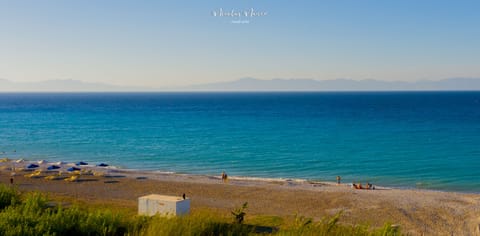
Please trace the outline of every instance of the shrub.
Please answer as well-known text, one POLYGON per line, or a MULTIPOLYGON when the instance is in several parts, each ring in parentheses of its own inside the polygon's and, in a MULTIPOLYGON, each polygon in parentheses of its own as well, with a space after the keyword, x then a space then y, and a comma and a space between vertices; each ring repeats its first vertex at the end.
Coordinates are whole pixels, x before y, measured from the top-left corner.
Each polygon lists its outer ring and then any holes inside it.
POLYGON ((79 206, 75 206, 65 209, 58 207, 47 207, 47 198, 43 195, 38 193, 28 194, 23 203, 16 206, 11 206, 0 212, 0 232, 5 235, 122 235, 126 233, 128 229, 127 221, 119 214, 115 214, 109 211, 90 211, 82 210, 79 206))
POLYGON ((390 235, 394 236, 401 235, 401 233, 397 227, 392 227, 391 224, 385 224, 382 228, 376 229, 372 229, 367 225, 356 225, 350 226, 346 225, 338 224, 338 222, 343 212, 340 212, 335 215, 331 217, 326 217, 318 222, 313 222, 312 219, 300 216, 296 216, 295 220, 292 226, 286 228, 278 232, 278 235, 309 235, 328 236, 343 235, 370 236, 386 236, 390 235))
POLYGON ((184 235, 188 236, 189 235, 248 235, 252 233, 252 229, 245 225, 227 223, 226 218, 215 215, 209 212, 197 212, 190 215, 177 217, 166 217, 156 216, 151 219, 148 225, 141 233, 141 235, 184 235))
POLYGON ((234 219, 235 223, 242 224, 244 220, 244 218, 246 214, 245 210, 246 210, 248 206, 248 202, 245 202, 240 208, 234 209, 231 213, 234 217, 234 219))
POLYGON ((0 184, 0 210, 5 208, 11 205, 13 205, 19 202, 20 202, 20 195, 16 188, 7 186, 3 184, 0 184))

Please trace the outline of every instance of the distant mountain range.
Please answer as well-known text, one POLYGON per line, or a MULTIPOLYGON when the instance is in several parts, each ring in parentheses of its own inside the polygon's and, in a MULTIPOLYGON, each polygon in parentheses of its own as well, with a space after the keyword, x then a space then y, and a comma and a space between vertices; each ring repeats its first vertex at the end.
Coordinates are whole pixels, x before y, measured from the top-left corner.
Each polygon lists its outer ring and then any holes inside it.
POLYGON ((437 81, 425 80, 413 82, 370 80, 356 80, 346 79, 324 80, 302 79, 280 79, 264 80, 252 78, 243 78, 234 81, 170 88, 157 88, 137 87, 117 86, 99 83, 89 83, 78 80, 51 80, 39 82, 18 83, 3 79, 0 79, 0 92, 10 92, 14 91, 31 92, 59 92, 63 91, 72 92, 110 92, 133 91, 145 92, 164 91, 420 91, 424 90, 428 91, 457 90, 480 90, 480 78, 451 78, 437 81))
POLYGON ((203 91, 387 91, 412 90, 480 90, 480 79, 470 78, 453 78, 436 81, 425 80, 413 82, 370 80, 356 80, 346 79, 324 80, 302 79, 282 79, 262 80, 251 78, 243 78, 230 82, 216 83, 191 86, 183 88, 184 90, 203 91))

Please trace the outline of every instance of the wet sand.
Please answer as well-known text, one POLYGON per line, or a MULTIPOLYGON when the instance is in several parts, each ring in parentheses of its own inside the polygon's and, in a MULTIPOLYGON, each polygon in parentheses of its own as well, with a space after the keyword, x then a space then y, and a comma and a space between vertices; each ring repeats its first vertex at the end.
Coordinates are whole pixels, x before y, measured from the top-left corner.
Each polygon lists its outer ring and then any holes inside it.
MULTIPOLYGON (((470 194, 449 192, 379 188, 375 190, 356 190, 345 184, 339 186, 334 183, 287 180, 268 181, 241 179, 230 179, 227 183, 223 183, 219 176, 201 176, 132 171, 94 167, 83 168, 106 176, 81 175, 77 182, 69 182, 62 180, 46 180, 42 177, 56 173, 42 173, 38 177, 28 178, 23 176, 33 171, 16 170, 15 183, 21 191, 35 191, 47 192, 51 195, 93 203, 100 203, 136 210, 138 197, 152 193, 181 196, 184 192, 191 200, 192 211, 203 208, 208 208, 228 212, 245 202, 249 203, 248 215, 275 215, 285 217, 291 217, 296 214, 317 219, 343 211, 341 222, 346 224, 367 223, 373 226, 381 226, 386 222, 399 225, 406 234, 415 235, 480 235, 480 194, 470 194)), ((0 163, 0 182, 9 184, 11 171, 8 163, 0 163)), ((42 164, 39 168, 44 168, 46 164, 42 164)), ((69 174, 63 173, 64 178, 69 174)))

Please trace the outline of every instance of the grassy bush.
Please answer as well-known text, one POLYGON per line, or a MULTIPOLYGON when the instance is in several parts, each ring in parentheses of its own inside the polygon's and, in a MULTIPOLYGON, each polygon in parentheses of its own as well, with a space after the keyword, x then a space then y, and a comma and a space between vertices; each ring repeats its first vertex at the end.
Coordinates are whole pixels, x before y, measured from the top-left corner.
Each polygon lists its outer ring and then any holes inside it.
POLYGON ((297 216, 295 220, 291 226, 289 226, 278 232, 278 235, 307 235, 330 236, 343 235, 370 236, 385 236, 389 235, 396 236, 401 235, 401 233, 397 227, 392 227, 391 224, 386 223, 382 228, 376 229, 372 229, 367 225, 356 225, 350 226, 346 225, 338 224, 338 222, 341 216, 342 212, 338 212, 335 216, 331 217, 327 217, 318 222, 313 222, 311 218, 299 217, 297 216))
POLYGON ((252 229, 246 225, 238 224, 232 224, 229 218, 218 216, 209 212, 197 212, 187 216, 175 217, 169 217, 171 218, 157 216, 153 217, 149 222, 148 226, 143 229, 140 233, 142 235, 154 236, 159 235, 206 235, 248 235, 252 233, 252 229))
POLYGON ((20 195, 16 188, 11 187, 1 184, 0 185, 0 210, 5 208, 16 203, 20 202, 20 195))
POLYGON ((122 235, 128 232, 129 225, 126 218, 118 214, 114 214, 108 211, 85 211, 76 206, 65 209, 58 207, 48 207, 46 197, 38 193, 33 193, 26 196, 22 203, 15 206, 10 206, 0 212, 0 231, 2 235, 122 235))

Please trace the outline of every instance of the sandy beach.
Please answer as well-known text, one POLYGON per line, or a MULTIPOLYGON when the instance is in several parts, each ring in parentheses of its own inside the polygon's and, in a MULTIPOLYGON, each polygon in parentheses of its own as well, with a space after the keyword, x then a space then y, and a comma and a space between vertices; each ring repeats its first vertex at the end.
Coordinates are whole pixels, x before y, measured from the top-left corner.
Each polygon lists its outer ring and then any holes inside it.
MULTIPOLYGON (((377 186, 376 190, 353 190, 349 184, 338 185, 330 182, 314 182, 290 180, 256 180, 231 177, 228 183, 223 183, 219 176, 207 176, 172 174, 96 167, 82 167, 83 170, 90 170, 88 174, 83 174, 74 182, 60 180, 47 180, 43 177, 50 175, 56 175, 58 171, 43 172, 34 177, 25 177, 24 175, 35 172, 31 170, 20 170, 18 166, 25 166, 27 163, 16 163, 10 161, 0 163, 0 182, 10 185, 11 166, 17 166, 14 184, 22 191, 38 191, 45 192, 52 196, 122 207, 136 211, 138 197, 152 193, 181 196, 184 192, 191 200, 192 210, 207 208, 228 212, 245 202, 249 203, 248 215, 275 215, 283 217, 292 217, 296 214, 317 219, 343 211, 341 222, 346 224, 367 223, 373 226, 380 226, 387 222, 400 225, 404 233, 412 235, 480 235, 480 195, 450 192, 383 188, 377 186)), ((41 163, 39 169, 45 169, 50 163, 41 163)), ((61 170, 67 169, 68 164, 61 164, 61 170)), ((69 175, 63 171, 62 178, 69 175)))

